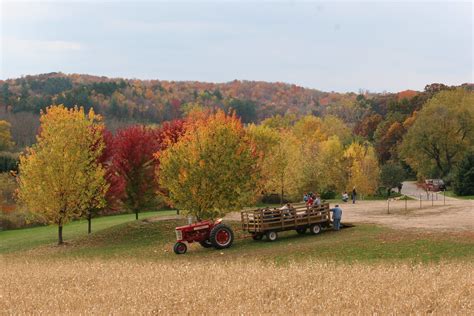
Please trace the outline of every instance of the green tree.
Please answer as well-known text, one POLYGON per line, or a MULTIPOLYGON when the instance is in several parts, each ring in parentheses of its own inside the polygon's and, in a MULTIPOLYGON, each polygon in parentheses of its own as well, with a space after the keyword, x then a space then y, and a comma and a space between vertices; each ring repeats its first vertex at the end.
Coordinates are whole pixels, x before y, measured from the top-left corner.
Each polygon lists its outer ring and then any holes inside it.
POLYGON ((19 176, 19 199, 27 206, 29 210, 41 216, 48 222, 58 224, 58 243, 63 244, 63 225, 73 218, 81 217, 90 208, 100 208, 105 206, 105 196, 108 186, 104 177, 105 171, 98 161, 104 147, 101 135, 98 131, 103 128, 99 118, 92 110, 87 114, 80 108, 67 109, 61 105, 48 107, 41 117, 41 132, 37 138, 37 142, 20 157, 19 176))
POLYGON ((453 189, 456 194, 461 196, 468 195, 474 195, 474 152, 469 152, 464 158, 456 169, 454 180, 454 184, 453 189))
POLYGON ((405 136, 401 146, 401 157, 421 176, 438 176, 442 177, 448 175, 456 164, 460 161, 467 151, 474 146, 474 92, 463 89, 455 89, 457 90, 442 91, 429 100, 423 108, 417 115, 415 121, 405 136))
POLYGON ((387 189, 387 196, 390 196, 391 190, 392 188, 396 187, 401 183, 402 183, 405 178, 405 171, 398 163, 389 162, 381 167, 380 179, 381 185, 387 189))

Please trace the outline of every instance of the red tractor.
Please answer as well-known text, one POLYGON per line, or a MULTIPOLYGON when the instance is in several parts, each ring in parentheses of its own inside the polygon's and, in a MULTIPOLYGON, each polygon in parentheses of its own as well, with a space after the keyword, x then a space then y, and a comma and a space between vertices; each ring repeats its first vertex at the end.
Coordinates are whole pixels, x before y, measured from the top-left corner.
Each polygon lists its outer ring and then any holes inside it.
POLYGON ((228 226, 222 223, 222 218, 215 221, 209 220, 202 221, 184 226, 176 227, 176 233, 177 241, 173 248, 174 252, 177 254, 185 254, 188 248, 184 242, 192 243, 193 242, 198 242, 205 248, 213 247, 217 249, 222 249, 230 247, 233 244, 234 236, 232 229, 228 226))

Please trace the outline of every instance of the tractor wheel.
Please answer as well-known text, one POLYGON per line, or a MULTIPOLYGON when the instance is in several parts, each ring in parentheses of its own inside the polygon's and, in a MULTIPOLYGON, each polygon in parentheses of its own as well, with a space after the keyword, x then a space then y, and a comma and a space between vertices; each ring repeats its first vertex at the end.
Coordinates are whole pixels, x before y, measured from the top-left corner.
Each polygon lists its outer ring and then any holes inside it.
POLYGON ((222 249, 230 247, 232 245, 234 238, 233 232, 231 228, 224 224, 219 224, 215 226, 214 226, 211 231, 209 240, 216 249, 222 249))
POLYGON ((187 249, 187 245, 181 242, 177 242, 174 246, 173 249, 176 254, 182 254, 186 253, 187 249))
POLYGON ((307 229, 306 227, 298 227, 297 229, 296 227, 296 232, 301 235, 305 234, 307 229))
POLYGON ((252 239, 256 241, 262 240, 263 236, 263 234, 259 233, 252 235, 252 239))
POLYGON ((267 233, 266 231, 266 237, 267 241, 275 241, 278 237, 278 236, 277 232, 272 231, 268 231, 267 233))
POLYGON ((209 248, 213 247, 213 245, 210 241, 209 239, 207 240, 201 241, 199 242, 201 246, 205 248, 209 248))
POLYGON ((312 224, 310 228, 310 232, 315 235, 319 234, 321 231, 321 226, 318 224, 312 224))

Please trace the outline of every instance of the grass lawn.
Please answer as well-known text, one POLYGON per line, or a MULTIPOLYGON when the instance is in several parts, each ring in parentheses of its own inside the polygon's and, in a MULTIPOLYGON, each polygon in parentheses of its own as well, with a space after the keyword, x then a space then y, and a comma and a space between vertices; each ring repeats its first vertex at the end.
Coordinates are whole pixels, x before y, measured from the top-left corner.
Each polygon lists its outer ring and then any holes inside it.
MULTIPOLYGON (((157 221, 145 220, 133 221, 133 215, 126 215, 122 218, 105 218, 96 220, 94 233, 88 237, 86 233, 86 223, 72 223, 65 228, 65 240, 69 243, 64 246, 55 246, 55 227, 42 227, 0 233, 1 245, 1 252, 6 253, 5 257, 20 258, 28 256, 28 258, 91 258, 114 259, 129 258, 162 262, 186 262, 203 261, 208 262, 233 260, 237 259, 269 261, 284 265, 290 262, 312 259, 328 261, 359 262, 397 261, 420 262, 434 262, 448 260, 474 260, 474 240, 472 234, 454 233, 448 234, 407 231, 399 231, 373 225, 363 224, 337 232, 327 231, 315 236, 308 234, 302 236, 290 231, 279 234, 279 238, 276 242, 254 241, 241 231, 238 222, 231 222, 236 236, 235 244, 229 249, 224 250, 204 249, 198 244, 192 244, 185 255, 175 255, 171 249, 175 241, 174 227, 185 224, 185 220, 173 220, 157 221)), ((156 213, 142 214, 142 218, 156 215, 156 213)))
POLYGON ((456 198, 468 200, 474 200, 474 195, 463 196, 459 196, 454 193, 453 191, 449 190, 450 191, 445 191, 446 196, 456 198))
MULTIPOLYGON (((58 229, 56 225, 45 226, 4 231, 0 231, 0 253, 4 253, 30 249, 40 245, 49 244, 53 244, 57 242, 57 231, 58 229)), ((135 219, 135 214, 120 214, 122 215, 104 216, 92 220, 92 236, 105 229, 128 222, 133 222, 135 219)), ((87 236, 87 220, 78 220, 65 225, 63 231, 63 237, 66 242, 87 236)), ((139 214, 139 219, 148 218, 154 216, 174 215, 177 212, 173 210, 165 210, 167 211, 144 212, 139 214)))

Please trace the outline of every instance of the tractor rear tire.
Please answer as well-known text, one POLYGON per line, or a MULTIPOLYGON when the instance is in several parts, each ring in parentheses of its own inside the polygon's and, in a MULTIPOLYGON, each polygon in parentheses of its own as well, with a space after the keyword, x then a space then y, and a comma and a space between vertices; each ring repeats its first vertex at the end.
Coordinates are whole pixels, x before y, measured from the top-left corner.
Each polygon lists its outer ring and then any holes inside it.
POLYGON ((232 244, 234 239, 234 235, 232 229, 228 226, 224 224, 221 223, 213 227, 210 233, 210 237, 209 239, 211 243, 216 249, 220 249, 229 248, 232 244))
POLYGON ((213 245, 208 238, 207 240, 201 241, 199 243, 202 247, 206 248, 210 248, 214 246, 213 245))
POLYGON ((321 233, 321 225, 317 224, 314 224, 310 226, 310 230, 311 234, 316 235, 321 233))
POLYGON ((267 232, 266 233, 266 240, 269 241, 275 241, 278 237, 278 236, 277 232, 273 231, 269 231, 267 232))
POLYGON ((307 228, 305 227, 298 227, 297 229, 296 227, 296 232, 301 235, 304 235, 306 232, 307 228))
POLYGON ((182 254, 186 253, 187 249, 187 245, 181 242, 177 242, 174 246, 173 249, 176 254, 182 254))

